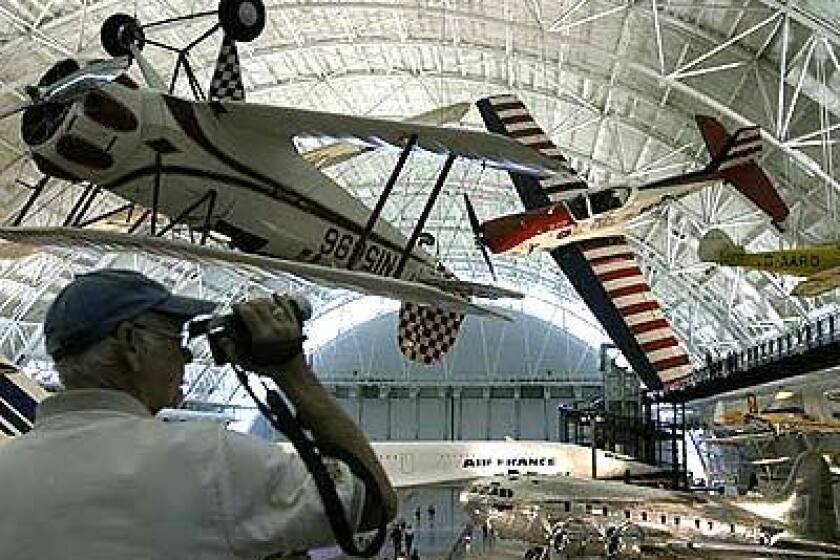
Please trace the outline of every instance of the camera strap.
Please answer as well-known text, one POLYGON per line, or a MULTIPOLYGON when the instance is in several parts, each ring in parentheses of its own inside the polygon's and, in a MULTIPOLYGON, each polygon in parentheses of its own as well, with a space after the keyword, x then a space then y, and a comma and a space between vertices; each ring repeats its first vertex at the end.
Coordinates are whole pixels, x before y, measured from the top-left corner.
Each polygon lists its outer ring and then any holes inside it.
POLYGON ((367 503, 384 504, 381 490, 375 478, 359 459, 342 448, 330 449, 328 454, 323 452, 307 433, 303 429, 278 391, 267 388, 266 403, 258 399, 248 381, 247 372, 240 367, 234 366, 236 375, 259 410, 276 430, 289 439, 312 476, 320 496, 332 531, 340 548, 347 555, 369 558, 377 554, 385 541, 388 522, 384 506, 378 509, 379 518, 374 538, 362 549, 358 547, 354 539, 355 532, 349 521, 333 480, 323 461, 325 457, 333 458, 345 463, 350 470, 364 484, 367 503))

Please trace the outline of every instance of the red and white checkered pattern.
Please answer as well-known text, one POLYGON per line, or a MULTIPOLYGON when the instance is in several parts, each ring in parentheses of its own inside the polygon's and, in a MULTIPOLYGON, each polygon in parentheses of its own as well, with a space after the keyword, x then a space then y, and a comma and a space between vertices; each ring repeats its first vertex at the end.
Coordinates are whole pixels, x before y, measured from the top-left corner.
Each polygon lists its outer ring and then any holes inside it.
POLYGON ((547 178, 538 181, 541 187, 551 199, 553 194, 573 189, 586 188, 586 183, 579 178, 559 149, 536 122, 525 106, 515 95, 499 95, 486 98, 497 114, 508 135, 520 143, 564 164, 564 171, 547 178))
POLYGON ((625 321, 662 382, 667 386, 691 374, 690 360, 680 345, 670 324, 665 317, 642 272, 635 260, 635 256, 623 235, 580 242, 581 250, 615 306, 625 321))
POLYGON ((230 100, 241 101, 245 100, 245 95, 237 49, 234 40, 225 35, 220 50, 208 94, 209 99, 224 101, 230 100))

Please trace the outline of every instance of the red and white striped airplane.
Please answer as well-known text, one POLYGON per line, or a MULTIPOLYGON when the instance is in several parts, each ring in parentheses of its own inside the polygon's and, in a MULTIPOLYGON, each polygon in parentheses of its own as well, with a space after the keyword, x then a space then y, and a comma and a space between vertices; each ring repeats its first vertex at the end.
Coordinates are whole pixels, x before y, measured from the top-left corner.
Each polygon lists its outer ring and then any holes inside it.
POLYGON ((779 228, 790 211, 755 160, 762 150, 759 127, 740 128, 730 136, 715 118, 697 115, 696 121, 712 159, 706 168, 644 184, 605 188, 590 188, 571 168, 559 149, 538 125, 520 100, 511 94, 480 99, 478 106, 488 131, 507 135, 564 165, 566 171, 544 179, 509 172, 526 211, 494 218, 477 226, 476 238, 494 253, 530 253, 536 250, 548 250, 636 371, 651 390, 679 384, 691 374, 690 360, 680 345, 649 286, 624 235, 625 223, 653 207, 696 191, 709 184, 723 180, 729 183, 766 213, 779 228))

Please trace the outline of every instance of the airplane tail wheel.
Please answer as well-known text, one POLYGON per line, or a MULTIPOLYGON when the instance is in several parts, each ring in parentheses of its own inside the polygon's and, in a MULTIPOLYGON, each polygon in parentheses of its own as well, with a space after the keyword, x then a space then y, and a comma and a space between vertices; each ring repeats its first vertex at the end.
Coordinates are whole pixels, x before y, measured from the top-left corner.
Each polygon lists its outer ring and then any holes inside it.
POLYGON ((126 56, 131 56, 130 46, 133 42, 141 51, 145 43, 145 35, 137 19, 127 14, 121 13, 117 13, 107 18, 102 26, 100 35, 101 43, 105 51, 113 57, 126 56))
POLYGON ((220 0, 218 13, 220 23, 227 36, 239 42, 250 42, 257 38, 264 28, 266 20, 266 13, 264 4, 262 0, 220 0))

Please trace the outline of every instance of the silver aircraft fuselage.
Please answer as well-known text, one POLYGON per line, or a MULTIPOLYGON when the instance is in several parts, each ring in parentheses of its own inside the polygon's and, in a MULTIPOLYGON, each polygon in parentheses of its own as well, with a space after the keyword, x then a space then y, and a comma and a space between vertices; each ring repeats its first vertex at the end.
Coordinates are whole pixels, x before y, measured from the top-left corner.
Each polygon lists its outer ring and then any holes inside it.
POLYGON ((711 557, 716 558, 777 556, 774 546, 792 542, 811 548, 808 557, 840 558, 840 546, 834 545, 837 536, 832 497, 824 494, 832 489, 826 467, 816 478, 811 470, 800 476, 792 476, 785 494, 775 498, 733 498, 649 488, 599 480, 586 480, 563 477, 534 476, 511 481, 503 478, 482 479, 461 494, 461 501, 467 513, 479 524, 487 524, 498 536, 531 543, 535 550, 562 553, 568 558, 599 557, 637 558, 650 555, 671 558, 711 557))

